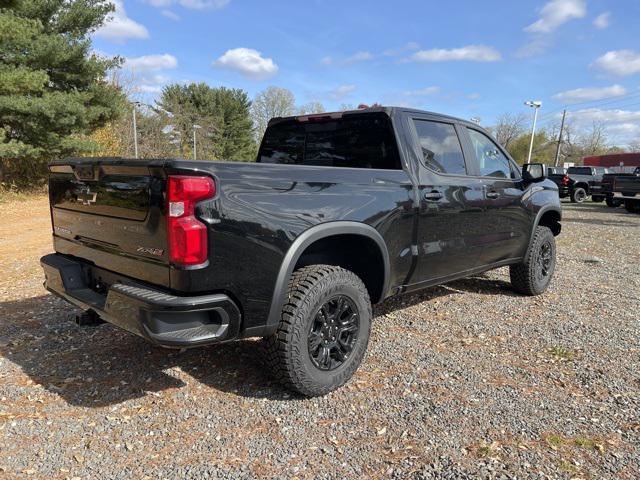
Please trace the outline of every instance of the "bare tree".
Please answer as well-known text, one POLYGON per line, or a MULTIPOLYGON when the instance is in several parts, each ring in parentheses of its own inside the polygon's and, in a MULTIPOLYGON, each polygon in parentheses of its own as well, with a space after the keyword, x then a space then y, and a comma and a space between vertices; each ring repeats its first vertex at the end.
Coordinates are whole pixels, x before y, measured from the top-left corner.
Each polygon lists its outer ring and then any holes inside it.
POLYGON ((601 122, 596 122, 594 121, 590 127, 581 133, 579 142, 582 149, 582 156, 590 156, 600 154, 605 152, 607 148, 607 143, 604 126, 601 122))
POLYGON ((251 108, 251 113, 254 125, 257 140, 260 141, 270 119, 276 117, 290 116, 296 114, 295 99, 294 95, 289 89, 271 86, 256 95, 251 108))
POLYGON ((511 114, 507 113, 499 117, 497 123, 492 129, 494 135, 498 141, 504 148, 509 149, 512 143, 517 139, 525 132, 526 118, 525 114, 511 114))
POLYGON ((640 137, 639 139, 632 141, 628 146, 628 151, 633 153, 640 152, 640 137))
POLYGON ((322 103, 317 101, 313 101, 306 104, 300 105, 297 112, 298 115, 302 115, 318 113, 324 113, 326 110, 322 103))

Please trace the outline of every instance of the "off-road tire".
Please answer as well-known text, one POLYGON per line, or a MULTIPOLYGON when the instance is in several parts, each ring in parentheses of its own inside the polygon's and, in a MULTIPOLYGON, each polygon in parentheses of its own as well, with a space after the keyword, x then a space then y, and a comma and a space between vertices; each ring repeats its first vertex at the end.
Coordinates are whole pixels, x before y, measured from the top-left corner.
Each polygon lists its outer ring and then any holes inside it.
POLYGON ((616 208, 620 206, 622 204, 621 200, 617 199, 615 199, 612 197, 607 196, 606 200, 605 201, 607 206, 612 208, 616 208))
POLYGON ((640 213, 640 200, 625 200, 624 203, 625 208, 627 212, 632 213, 640 213))
POLYGON ((276 332, 265 341, 265 360, 274 375, 286 388, 306 396, 321 396, 339 388, 351 378, 359 366, 366 352, 371 329, 372 307, 368 292, 361 279, 352 272, 337 266, 325 265, 310 265, 295 271, 289 283, 287 294, 282 310, 280 322, 276 332), (341 365, 333 370, 322 370, 314 365, 309 354, 308 337, 312 323, 321 306, 337 295, 346 297, 351 300, 358 310, 359 322, 358 334, 351 352, 341 365))
POLYGON ((571 193, 571 197, 570 199, 572 203, 583 203, 586 199, 588 195, 587 191, 582 187, 575 187, 571 193))
POLYGON ((540 295, 548 288, 554 273, 556 261, 556 252, 555 239, 550 229, 544 226, 537 226, 534 232, 531 244, 523 262, 510 266, 510 277, 513 288, 520 293, 531 296, 540 295), (540 278, 538 269, 542 268, 540 263, 543 246, 547 245, 550 248, 551 260, 548 270, 548 274, 540 278))

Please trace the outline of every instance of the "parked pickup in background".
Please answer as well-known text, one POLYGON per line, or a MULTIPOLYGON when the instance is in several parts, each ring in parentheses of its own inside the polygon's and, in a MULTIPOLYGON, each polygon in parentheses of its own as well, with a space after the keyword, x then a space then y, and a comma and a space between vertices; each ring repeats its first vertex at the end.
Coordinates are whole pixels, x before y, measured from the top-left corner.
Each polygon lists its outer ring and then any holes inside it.
POLYGON ((596 167, 574 166, 567 169, 565 173, 549 173, 548 178, 558 185, 560 198, 564 198, 569 197, 572 202, 577 203, 582 203, 591 195, 593 202, 600 202, 606 199, 606 195, 602 194, 602 183, 603 175, 609 172, 605 167, 596 167))
POLYGON ((627 211, 634 213, 640 212, 640 167, 636 167, 633 173, 626 173, 608 174, 603 177, 602 188, 607 200, 607 205, 612 206, 617 206, 624 204, 627 211))
POLYGON ((561 209, 556 185, 544 177, 543 164, 530 164, 521 169, 487 132, 475 124, 452 117, 402 108, 375 107, 362 110, 272 119, 253 163, 158 159, 84 158, 54 161, 50 165, 49 189, 55 253, 42 257, 47 289, 88 312, 161 346, 183 348, 249 337, 265 337, 267 362, 284 385, 305 395, 322 395, 343 385, 357 369, 368 345, 373 305, 387 298, 508 265, 514 289, 526 295, 538 295, 546 290, 555 268, 555 236, 560 233, 561 209))

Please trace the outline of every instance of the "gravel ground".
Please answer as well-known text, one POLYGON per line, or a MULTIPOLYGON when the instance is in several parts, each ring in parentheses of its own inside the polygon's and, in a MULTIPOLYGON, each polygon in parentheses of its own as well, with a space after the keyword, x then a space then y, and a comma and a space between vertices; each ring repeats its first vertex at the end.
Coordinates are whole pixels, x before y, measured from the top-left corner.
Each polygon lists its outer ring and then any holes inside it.
POLYGON ((559 262, 551 290, 537 299, 518 296, 510 290, 506 268, 385 303, 377 309, 369 353, 354 379, 341 390, 319 399, 298 399, 275 384, 261 364, 255 340, 182 352, 158 349, 109 325, 79 328, 70 319, 78 311, 43 291, 37 258, 50 250, 50 225, 45 197, 25 202, 0 204, 0 321, 0 474, 8 478, 253 478, 257 477, 342 478, 640 478, 640 216, 594 204, 564 205, 563 233, 558 240, 559 262))

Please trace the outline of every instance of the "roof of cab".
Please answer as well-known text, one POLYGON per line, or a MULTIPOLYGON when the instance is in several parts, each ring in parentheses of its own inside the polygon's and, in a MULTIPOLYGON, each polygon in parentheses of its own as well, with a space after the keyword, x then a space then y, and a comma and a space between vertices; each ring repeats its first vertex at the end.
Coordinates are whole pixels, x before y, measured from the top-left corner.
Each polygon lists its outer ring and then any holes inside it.
POLYGON ((467 120, 439 113, 406 107, 390 106, 371 106, 373 107, 359 108, 354 110, 350 110, 331 112, 316 113, 283 117, 275 117, 270 120, 268 126, 279 123, 292 120, 303 119, 310 117, 325 117, 338 119, 344 115, 348 115, 380 112, 385 113, 391 116, 395 113, 403 112, 413 114, 426 115, 430 117, 434 117, 445 120, 452 121, 478 127, 478 125, 467 120))

